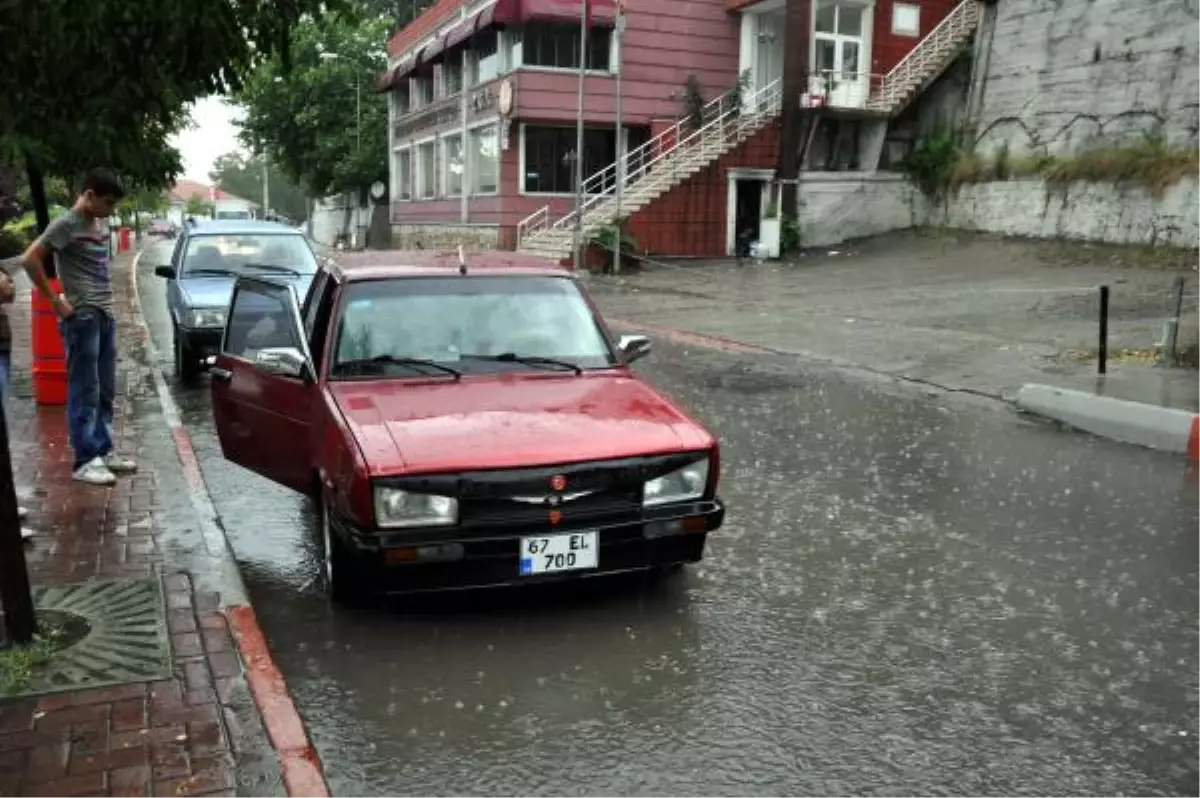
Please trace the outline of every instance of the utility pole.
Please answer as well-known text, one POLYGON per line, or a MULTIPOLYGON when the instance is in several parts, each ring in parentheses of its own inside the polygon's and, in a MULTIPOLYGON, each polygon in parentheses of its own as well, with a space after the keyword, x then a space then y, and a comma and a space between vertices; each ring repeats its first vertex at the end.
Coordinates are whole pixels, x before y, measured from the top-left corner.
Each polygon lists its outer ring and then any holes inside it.
POLYGON ((619 274, 621 270, 623 235, 624 228, 622 214, 623 184, 625 174, 626 152, 622 110, 623 35, 625 23, 625 0, 617 0, 614 33, 616 38, 617 70, 615 84, 616 164, 615 168, 616 250, 613 256, 614 273, 619 274))
POLYGON ((262 165, 262 216, 264 220, 268 217, 269 211, 269 174, 267 161, 264 153, 262 165))
POLYGON ((0 406, 0 600, 3 606, 5 628, 9 642, 24 644, 31 641, 37 630, 35 614, 25 556, 25 547, 21 533, 21 524, 18 514, 8 435, 6 412, 0 406))
POLYGON ((584 102, 586 69, 587 65, 588 0, 581 0, 579 63, 576 132, 575 172, 575 211, 573 245, 573 264, 576 271, 582 269, 582 247, 583 178, 584 116, 584 102))

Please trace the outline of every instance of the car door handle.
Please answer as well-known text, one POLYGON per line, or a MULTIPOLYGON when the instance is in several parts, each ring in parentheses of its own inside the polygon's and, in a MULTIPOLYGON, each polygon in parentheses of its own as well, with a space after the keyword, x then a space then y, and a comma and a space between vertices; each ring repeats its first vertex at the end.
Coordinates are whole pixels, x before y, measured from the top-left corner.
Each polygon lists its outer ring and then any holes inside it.
POLYGON ((233 375, 232 371, 214 366, 209 368, 209 373, 212 379, 226 382, 230 381, 233 375))

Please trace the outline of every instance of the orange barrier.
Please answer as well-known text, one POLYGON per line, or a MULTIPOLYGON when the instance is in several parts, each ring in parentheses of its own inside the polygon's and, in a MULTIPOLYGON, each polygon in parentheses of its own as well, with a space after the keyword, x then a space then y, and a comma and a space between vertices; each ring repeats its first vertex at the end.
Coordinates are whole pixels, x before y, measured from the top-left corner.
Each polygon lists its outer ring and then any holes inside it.
POLYGON ((1190 427, 1187 448, 1187 456, 1189 460, 1196 461, 1200 460, 1200 416, 1194 416, 1190 427))
MULTIPOLYGON (((35 399, 39 405, 65 405, 67 400, 67 375, 65 350, 58 323, 58 317, 51 304, 36 288, 32 293, 31 305, 32 313, 31 347, 33 356, 32 375, 35 399)), ((57 279, 51 279, 54 292, 61 292, 61 285, 57 279)))
POLYGON ((128 252, 131 248, 131 230, 127 227, 121 227, 119 231, 119 238, 118 251, 123 252, 128 252))

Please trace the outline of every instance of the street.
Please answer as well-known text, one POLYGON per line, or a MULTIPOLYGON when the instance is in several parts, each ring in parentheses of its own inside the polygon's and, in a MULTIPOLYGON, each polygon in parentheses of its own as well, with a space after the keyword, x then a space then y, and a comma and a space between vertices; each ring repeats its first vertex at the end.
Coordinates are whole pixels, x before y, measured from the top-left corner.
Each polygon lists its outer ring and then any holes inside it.
MULTIPOLYGON (((312 735, 333 795, 525 794, 1197 794, 1197 478, 1181 459, 1023 421, 993 400, 940 392, 784 355, 730 354, 655 341, 655 352, 637 367, 720 436, 726 525, 712 536, 705 561, 665 580, 624 579, 567 587, 388 600, 366 611, 335 608, 320 591, 320 551, 307 501, 221 459, 205 382, 190 390, 170 382, 269 643, 312 735)), ((144 270, 137 279, 162 369, 170 376, 171 337, 162 281, 144 270)))

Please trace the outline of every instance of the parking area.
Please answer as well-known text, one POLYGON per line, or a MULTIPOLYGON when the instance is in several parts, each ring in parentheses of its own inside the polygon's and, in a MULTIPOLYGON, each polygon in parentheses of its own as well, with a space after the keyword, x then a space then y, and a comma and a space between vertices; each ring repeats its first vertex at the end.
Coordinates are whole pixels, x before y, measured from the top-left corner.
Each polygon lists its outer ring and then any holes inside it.
POLYGON ((723 337, 787 353, 800 354, 946 388, 1004 396, 1030 381, 1094 390, 1098 339, 1099 285, 1110 285, 1109 346, 1113 356, 1104 390, 1123 398, 1194 408, 1198 405, 1195 370, 1153 368, 1145 356, 1162 339, 1166 320, 1172 313, 1176 277, 1186 278, 1180 348, 1197 344, 1196 253, 998 239, 976 235, 914 232, 887 236, 840 248, 808 252, 791 262, 740 266, 728 261, 681 261, 626 276, 595 278, 592 289, 606 314, 631 321, 723 337))

